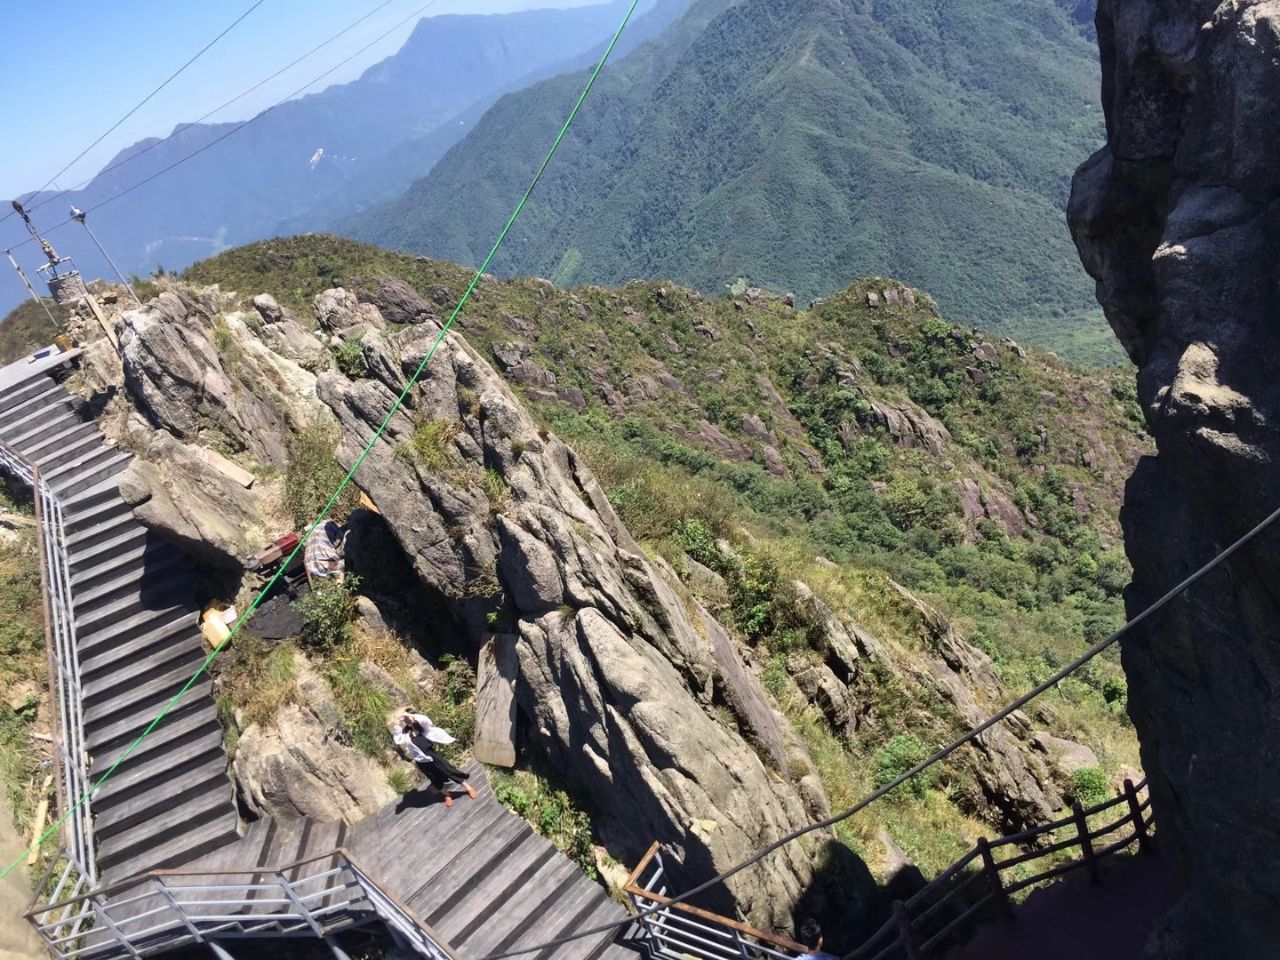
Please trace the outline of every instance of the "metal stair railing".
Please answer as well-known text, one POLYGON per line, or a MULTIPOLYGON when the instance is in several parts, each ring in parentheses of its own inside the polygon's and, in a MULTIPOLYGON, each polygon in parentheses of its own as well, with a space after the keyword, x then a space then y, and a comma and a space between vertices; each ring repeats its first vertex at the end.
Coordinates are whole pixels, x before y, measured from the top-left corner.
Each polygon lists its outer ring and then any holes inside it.
POLYGON ((278 867, 203 870, 159 869, 69 899, 30 910, 25 914, 55 959, 70 960, 87 956, 99 960, 120 956, 138 957, 183 946, 220 940, 269 936, 322 938, 334 932, 380 920, 426 960, 459 960, 449 945, 412 911, 383 889, 344 847, 278 867), (91 929, 83 924, 86 916, 94 920, 91 929))
POLYGON ((56 888, 63 892, 67 883, 78 885, 81 878, 91 884, 97 880, 88 762, 83 719, 80 674, 69 560, 66 552, 62 506, 51 488, 45 483, 36 464, 29 462, 7 445, 0 443, 0 469, 32 489, 41 568, 42 595, 44 599, 46 648, 50 666, 50 694, 58 709, 54 724, 58 808, 65 817, 63 853, 67 866, 56 888))
MULTIPOLYGON (((971 925, 985 918, 993 907, 1010 917, 1013 894, 1079 869, 1087 869, 1092 879, 1098 881, 1100 860, 1136 843, 1141 851, 1149 849, 1153 821, 1145 779, 1136 785, 1127 779, 1119 796, 1087 809, 1073 803, 1071 816, 991 841, 985 839, 906 901, 895 901, 892 918, 848 956, 848 960, 917 960, 942 953, 971 925), (1056 863, 1036 873, 1025 865, 1078 847, 1081 858, 1056 863), (1091 826, 1090 819, 1123 806, 1121 815, 1100 826, 1091 826), (1055 833, 1070 828, 1071 835, 1059 840, 1055 833), (1002 857, 1000 852, 1011 848, 1016 852, 1002 857), (1017 870, 1013 879, 1004 874, 1017 870)), ((808 947, 685 903, 672 903, 667 891, 667 876, 659 843, 654 843, 630 876, 623 890, 631 899, 653 955, 666 960, 788 960, 813 951, 808 947)))
POLYGON ((762 931, 743 923, 685 903, 671 904, 667 892, 666 868, 659 843, 655 842, 631 874, 623 888, 640 915, 639 921, 652 955, 663 960, 790 960, 810 950, 797 942, 762 931), (659 908, 648 914, 642 912, 659 908))

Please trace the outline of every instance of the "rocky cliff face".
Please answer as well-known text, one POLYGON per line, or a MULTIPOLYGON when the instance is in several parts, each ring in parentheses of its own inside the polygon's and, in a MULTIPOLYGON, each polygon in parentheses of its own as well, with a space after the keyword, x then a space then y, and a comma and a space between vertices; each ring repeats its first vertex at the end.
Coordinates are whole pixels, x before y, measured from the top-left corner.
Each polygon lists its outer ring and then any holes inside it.
MULTIPOLYGON (((1159 452, 1141 462, 1128 486, 1123 519, 1135 578, 1127 599, 1134 614, 1280 504, 1280 478, 1273 465, 1280 450, 1280 169, 1274 157, 1280 129, 1280 4, 1273 0, 1102 0, 1097 14, 1109 143, 1077 171, 1069 212, 1075 239, 1111 324, 1138 368, 1138 393, 1159 452)), ((1280 535, 1272 533, 1181 599, 1166 613, 1123 641, 1130 711, 1139 732, 1164 846, 1180 859, 1190 891, 1161 948, 1170 956, 1272 957, 1280 940, 1280 881, 1274 869, 1280 826, 1273 814, 1280 791, 1280 768, 1268 754, 1280 737, 1276 687, 1280 672, 1280 535)))
MULTIPOLYGON (((771 370, 746 346, 742 365, 698 355, 754 310, 762 321, 793 307, 757 292, 743 303, 702 304, 684 291, 660 289, 658 299, 702 312, 683 345, 609 293, 565 295, 538 281, 484 282, 464 337, 451 333, 355 475, 398 541, 392 594, 383 570, 363 570, 366 592, 427 614, 422 651, 437 655, 430 633, 446 633, 473 655, 495 631, 517 637, 521 752, 546 757, 576 799, 591 810, 595 839, 627 866, 658 838, 696 883, 787 831, 827 814, 836 791, 862 790, 866 766, 888 738, 905 730, 940 744, 1009 698, 999 667, 936 609, 887 578, 844 580, 844 567, 817 556, 790 574, 806 581, 769 585, 768 544, 726 522, 728 540, 640 547, 580 454, 545 427, 546 403, 573 409, 603 396, 614 418, 660 405, 690 412, 671 431, 689 430, 730 464, 773 477, 819 472, 870 442, 942 469, 951 484, 971 433, 963 416, 934 417, 899 391, 885 392, 844 341, 866 334, 849 304, 872 312, 874 336, 891 336, 890 350, 924 349, 923 341, 885 331, 884 304, 904 298, 896 284, 861 290, 830 304, 829 332, 795 372, 793 387, 822 401, 808 407, 782 397, 793 378, 771 370), (743 368, 764 399, 755 412, 707 421, 695 406, 698 370, 716 385, 743 368), (653 337, 669 359, 635 356, 619 366, 633 377, 612 388, 601 358, 611 342, 604 329, 621 314, 626 327, 653 337), (749 636, 741 620, 745 602, 787 621, 787 635, 749 636), (530 321, 503 306, 530 291, 557 316, 530 321), (535 335, 554 336, 570 314, 587 330, 547 355, 535 335), (590 343, 590 365, 579 365, 574 346, 590 343)), ((121 362, 112 351, 80 375, 85 394, 116 397, 103 417, 113 435, 139 455, 124 483, 140 519, 224 571, 297 522, 279 500, 294 475, 293 441, 317 428, 336 439, 338 462, 352 465, 438 334, 442 286, 354 276, 343 287, 314 291, 315 332, 267 294, 248 299, 178 283, 120 319, 121 362), (209 463, 209 447, 255 473, 248 491, 209 463)), ((234 767, 246 804, 269 816, 359 817, 385 799, 385 789, 353 793, 346 762, 314 763, 343 733, 322 685, 298 668, 298 696, 242 727, 234 767)), ((1063 741, 1038 728, 1066 733, 1048 710, 993 731, 947 773, 948 837, 963 846, 980 824, 1016 830, 1050 819, 1064 802, 1063 741)), ((793 910, 850 914, 848 891, 815 865, 813 844, 790 845, 737 879, 719 907, 773 928, 790 929, 793 910)), ((976 539, 1011 552, 1038 519, 993 472, 974 467, 946 534, 974 558, 976 539)), ((937 320, 928 351, 955 353, 965 365, 951 379, 964 386, 998 373, 1020 389, 1039 361, 937 320)), ((1093 469, 1119 471, 1118 454, 1101 439, 1079 438, 1068 455, 1093 469)), ((683 517, 698 505, 656 497, 648 510, 683 517)), ((888 875, 873 832, 863 854, 872 869, 888 875)), ((627 494, 614 475, 609 492, 625 510, 627 494)), ((893 498, 902 490, 882 483, 868 494, 893 498)), ((379 774, 366 763, 359 782, 372 785, 379 774)), ((1082 380, 1070 389, 1097 391, 1100 382, 1082 380)))
MULTIPOLYGON (((422 580, 444 596, 477 636, 495 625, 519 634, 520 679, 516 694, 550 759, 602 810, 610 848, 637 858, 650 841, 660 837, 677 846, 694 872, 728 865, 826 808, 820 787, 808 810, 794 781, 811 772, 812 764, 769 709, 758 681, 743 669, 720 626, 678 597, 671 582, 648 561, 616 516, 591 473, 562 442, 538 427, 497 374, 460 338, 451 334, 354 477, 387 517, 422 580), (414 457, 413 436, 427 424, 446 424, 440 458, 414 457), (719 699, 734 712, 737 731, 716 722, 704 709, 719 699)), ((361 343, 370 378, 352 381, 337 373, 321 374, 317 391, 342 425, 339 461, 351 465, 438 334, 437 324, 428 321, 389 338, 370 332, 361 343)), ((812 870, 801 848, 790 848, 767 866, 744 875, 733 889, 741 909, 764 922, 782 923, 812 870)))

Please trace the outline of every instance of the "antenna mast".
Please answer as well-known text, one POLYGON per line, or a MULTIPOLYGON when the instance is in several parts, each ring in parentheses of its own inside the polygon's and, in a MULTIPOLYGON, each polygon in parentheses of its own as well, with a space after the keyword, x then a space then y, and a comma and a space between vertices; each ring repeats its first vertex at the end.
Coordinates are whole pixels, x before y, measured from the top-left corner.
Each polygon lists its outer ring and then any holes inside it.
POLYGON ((59 256, 51 243, 41 235, 21 203, 15 199, 12 203, 13 209, 22 219, 28 231, 44 252, 47 262, 37 268, 44 277, 53 298, 59 305, 69 305, 87 297, 87 289, 71 258, 59 256))

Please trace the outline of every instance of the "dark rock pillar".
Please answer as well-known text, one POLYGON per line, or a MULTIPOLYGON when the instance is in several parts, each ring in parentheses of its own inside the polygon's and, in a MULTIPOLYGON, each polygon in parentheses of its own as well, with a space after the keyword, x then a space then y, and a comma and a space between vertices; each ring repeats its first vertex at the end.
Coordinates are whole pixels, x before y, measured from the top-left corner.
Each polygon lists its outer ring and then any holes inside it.
MULTIPOLYGON (((1159 452, 1140 464, 1128 485, 1123 520, 1135 577, 1127 599, 1134 614, 1280 505, 1280 111, 1280 2, 1272 0, 1101 0, 1097 14, 1109 142, 1076 173, 1068 218, 1083 262, 1097 281, 1098 299, 1137 368, 1138 393, 1159 452)), ((1164 849, 1176 855, 1190 892, 1163 936, 1165 956, 1275 957, 1280 949, 1280 657, 1280 533, 1277 529, 1123 642, 1123 659, 1130 682, 1130 710, 1140 736, 1164 849)))

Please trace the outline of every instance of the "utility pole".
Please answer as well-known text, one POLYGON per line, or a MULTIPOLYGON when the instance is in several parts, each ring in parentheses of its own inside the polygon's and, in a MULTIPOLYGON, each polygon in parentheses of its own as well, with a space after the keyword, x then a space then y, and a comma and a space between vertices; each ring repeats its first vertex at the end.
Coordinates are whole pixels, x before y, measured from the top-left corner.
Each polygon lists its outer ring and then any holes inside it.
POLYGON ((70 305, 88 296, 87 289, 71 258, 59 256, 49 241, 44 238, 39 232, 21 203, 14 199, 11 206, 22 219, 28 231, 44 252, 48 261, 37 269, 44 277, 55 302, 61 305, 70 305))
POLYGON ((52 325, 61 333, 61 328, 45 302, 37 293, 24 271, 14 257, 10 250, 6 249, 5 254, 32 298, 41 306, 52 325))
POLYGON ((138 306, 142 306, 142 302, 122 273, 86 222, 86 213, 73 205, 70 209, 72 219, 81 224, 84 228, 97 248, 116 274, 121 283, 128 291, 132 298, 138 306))

